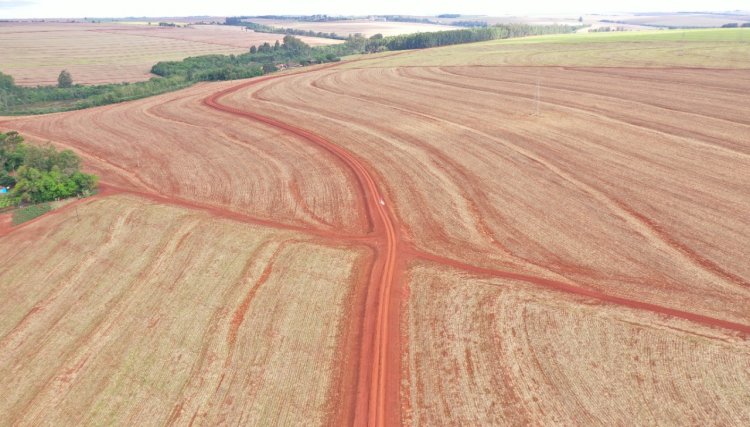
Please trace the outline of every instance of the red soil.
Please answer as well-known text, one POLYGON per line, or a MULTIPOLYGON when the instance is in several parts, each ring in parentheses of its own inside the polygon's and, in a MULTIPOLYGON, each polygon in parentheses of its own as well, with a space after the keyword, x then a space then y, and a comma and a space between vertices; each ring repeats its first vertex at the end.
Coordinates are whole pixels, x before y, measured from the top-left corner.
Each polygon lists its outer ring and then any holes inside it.
POLYGON ((12 214, 8 212, 9 213, 6 213, 0 214, 0 236, 2 236, 8 233, 12 228, 12 214))

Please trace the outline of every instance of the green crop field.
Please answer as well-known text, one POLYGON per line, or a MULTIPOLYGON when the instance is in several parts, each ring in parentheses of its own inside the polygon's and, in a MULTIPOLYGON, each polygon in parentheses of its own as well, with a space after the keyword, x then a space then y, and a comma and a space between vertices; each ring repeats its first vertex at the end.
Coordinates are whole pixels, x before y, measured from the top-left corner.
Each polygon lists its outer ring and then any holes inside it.
POLYGON ((750 68, 750 29, 710 29, 706 30, 667 30, 639 32, 583 33, 531 37, 491 41, 466 45, 457 45, 425 50, 408 55, 400 55, 353 63, 351 67, 434 66, 465 65, 519 65, 644 67, 750 68))

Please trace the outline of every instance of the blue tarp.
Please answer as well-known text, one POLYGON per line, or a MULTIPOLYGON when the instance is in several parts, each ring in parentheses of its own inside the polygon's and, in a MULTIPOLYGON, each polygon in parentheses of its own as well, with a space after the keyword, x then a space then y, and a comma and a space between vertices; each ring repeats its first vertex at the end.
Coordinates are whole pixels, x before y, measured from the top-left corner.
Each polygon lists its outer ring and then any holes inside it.
POLYGON ((0 194, 2 194, 7 193, 7 189, 3 187, 1 188, 0 189, 0 194))

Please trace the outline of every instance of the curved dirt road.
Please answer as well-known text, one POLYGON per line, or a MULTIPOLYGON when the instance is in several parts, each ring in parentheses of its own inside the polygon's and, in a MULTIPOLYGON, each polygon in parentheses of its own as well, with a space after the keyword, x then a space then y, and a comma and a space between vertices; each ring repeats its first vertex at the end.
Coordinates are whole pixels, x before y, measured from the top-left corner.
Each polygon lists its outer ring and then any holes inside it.
POLYGON ((376 309, 376 322, 373 326, 365 321, 365 330, 361 355, 364 362, 360 367, 359 387, 354 417, 356 425, 384 426, 390 417, 386 413, 386 395, 388 380, 388 366, 389 342, 392 334, 398 334, 398 328, 389 328, 388 320, 391 303, 391 291, 393 286, 400 235, 390 212, 387 208, 386 199, 368 170, 362 162, 346 150, 316 134, 306 130, 254 112, 242 110, 221 104, 220 99, 229 94, 253 85, 284 76, 271 76, 242 83, 211 95, 203 101, 205 105, 237 116, 259 121, 300 137, 331 153, 343 162, 355 175, 360 187, 370 226, 370 233, 382 238, 384 246, 382 252, 378 253, 370 282, 377 290, 377 300, 368 299, 367 311, 376 309), (368 336, 374 336, 374 343, 367 340, 368 336), (375 330, 368 331, 368 325, 375 330), (367 366, 371 367, 368 373, 367 366))

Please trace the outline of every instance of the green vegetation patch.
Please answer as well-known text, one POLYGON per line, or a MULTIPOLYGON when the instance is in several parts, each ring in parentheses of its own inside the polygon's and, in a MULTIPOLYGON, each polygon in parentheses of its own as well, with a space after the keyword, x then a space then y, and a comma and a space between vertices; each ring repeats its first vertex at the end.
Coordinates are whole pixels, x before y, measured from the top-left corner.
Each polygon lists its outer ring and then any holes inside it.
POLYGON ((52 206, 48 203, 42 203, 13 210, 12 221, 12 225, 17 225, 28 221, 38 217, 52 210, 52 206))
POLYGON ((0 195, 3 206, 17 206, 27 202, 35 204, 77 196, 90 196, 96 188, 98 180, 96 176, 80 172, 80 159, 72 150, 65 150, 59 151, 49 145, 41 147, 25 144, 23 138, 16 132, 9 132, 4 134, 0 132, 0 186, 5 192, 0 195))
POLYGON ((193 83, 180 77, 168 78, 153 78, 144 82, 99 85, 87 86, 74 84, 74 76, 69 76, 71 81, 64 80, 61 85, 31 87, 17 86, 12 77, 0 72, 0 113, 7 115, 18 115, 39 114, 80 109, 132 100, 176 90, 187 87, 193 83))

